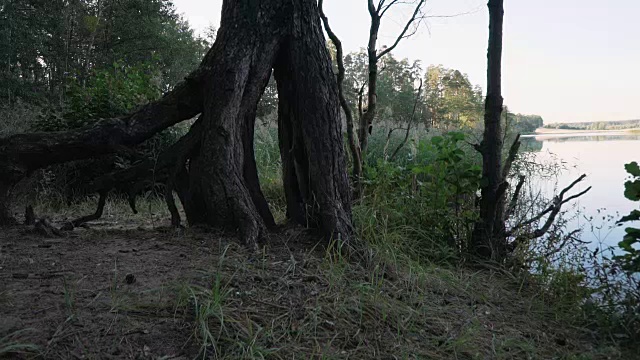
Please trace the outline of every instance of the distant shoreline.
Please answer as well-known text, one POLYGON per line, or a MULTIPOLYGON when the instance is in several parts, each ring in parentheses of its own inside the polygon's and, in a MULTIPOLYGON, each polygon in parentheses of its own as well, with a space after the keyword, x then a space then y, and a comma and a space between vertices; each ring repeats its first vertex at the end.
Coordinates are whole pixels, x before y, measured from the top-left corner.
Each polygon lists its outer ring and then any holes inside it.
POLYGON ((636 132, 640 132, 640 128, 625 129, 615 130, 583 130, 561 129, 539 128, 535 130, 535 133, 530 135, 560 135, 583 134, 592 134, 596 135, 605 134, 622 134, 636 132))

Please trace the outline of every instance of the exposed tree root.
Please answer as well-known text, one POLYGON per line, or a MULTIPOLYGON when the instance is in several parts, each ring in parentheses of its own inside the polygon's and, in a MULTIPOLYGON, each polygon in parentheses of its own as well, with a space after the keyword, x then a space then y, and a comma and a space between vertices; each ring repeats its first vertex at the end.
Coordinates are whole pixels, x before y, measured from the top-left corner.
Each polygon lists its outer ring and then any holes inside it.
POLYGON ((192 126, 187 134, 181 138, 173 145, 163 152, 155 159, 148 159, 130 168, 108 174, 96 180, 87 187, 91 190, 99 193, 99 199, 95 213, 78 218, 63 226, 62 230, 70 230, 84 223, 99 219, 102 215, 108 193, 114 189, 126 190, 130 207, 134 213, 137 213, 135 197, 147 186, 166 181, 168 191, 171 199, 166 201, 172 216, 172 226, 180 227, 180 217, 172 195, 174 189, 180 193, 184 193, 184 188, 176 188, 176 184, 184 186, 184 178, 176 183, 176 178, 183 168, 189 154, 197 148, 200 137, 201 121, 197 120, 192 126))
POLYGON ((87 222, 96 220, 100 219, 103 213, 104 207, 106 203, 106 199, 109 191, 100 191, 98 203, 96 211, 92 214, 80 217, 64 225, 60 230, 68 231, 72 230, 76 227, 87 222))

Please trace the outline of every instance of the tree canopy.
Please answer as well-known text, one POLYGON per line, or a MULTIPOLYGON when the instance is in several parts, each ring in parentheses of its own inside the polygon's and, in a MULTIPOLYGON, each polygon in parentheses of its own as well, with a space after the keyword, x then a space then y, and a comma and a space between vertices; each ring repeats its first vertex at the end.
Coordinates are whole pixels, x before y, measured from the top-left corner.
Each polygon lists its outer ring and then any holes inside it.
POLYGON ((135 67, 146 63, 156 78, 156 85, 165 92, 199 64, 206 49, 206 40, 196 36, 185 20, 180 17, 171 0, 4 0, 0 7, 0 103, 11 103, 17 99, 34 100, 50 100, 62 105, 68 87, 72 84, 86 85, 96 71, 103 69, 113 69, 114 64, 126 67, 135 67))

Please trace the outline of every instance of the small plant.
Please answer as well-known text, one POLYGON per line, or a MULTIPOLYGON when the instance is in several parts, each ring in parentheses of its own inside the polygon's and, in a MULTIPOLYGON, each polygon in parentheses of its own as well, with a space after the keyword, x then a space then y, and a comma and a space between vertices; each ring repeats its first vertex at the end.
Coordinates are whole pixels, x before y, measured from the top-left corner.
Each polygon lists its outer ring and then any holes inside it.
MULTIPOLYGON (((206 359, 212 356, 215 358, 220 358, 220 346, 219 342, 223 334, 227 332, 225 324, 226 318, 224 306, 231 293, 228 284, 223 283, 221 274, 217 271, 210 286, 186 285, 181 287, 178 292, 177 307, 192 307, 194 318, 194 336, 200 343, 200 351, 198 358, 206 359), (216 325, 212 328, 212 321, 216 325)), ((217 267, 221 269, 228 247, 222 253, 217 267)))
MULTIPOLYGON (((637 248, 640 243, 640 228, 628 227, 625 230, 626 234, 623 239, 619 244, 620 247, 626 254, 614 257, 623 264, 623 269, 631 273, 640 272, 640 249, 637 248)), ((630 174, 631 179, 625 182, 625 190, 624 194, 626 198, 632 201, 640 201, 640 167, 636 161, 625 165, 625 169, 630 174)), ((640 220, 640 210, 633 210, 630 214, 620 219, 619 223, 622 223, 640 220)))

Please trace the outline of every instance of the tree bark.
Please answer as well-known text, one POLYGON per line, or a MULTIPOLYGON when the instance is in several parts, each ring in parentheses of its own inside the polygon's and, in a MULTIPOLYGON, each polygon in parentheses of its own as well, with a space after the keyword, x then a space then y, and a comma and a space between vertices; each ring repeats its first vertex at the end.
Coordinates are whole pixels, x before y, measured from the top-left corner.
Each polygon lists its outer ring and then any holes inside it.
POLYGON ((272 67, 286 32, 276 20, 278 14, 282 14, 285 1, 273 1, 268 5, 248 1, 230 0, 225 2, 222 15, 223 20, 211 52, 215 56, 205 83, 202 143, 199 154, 192 158, 190 168, 191 213, 198 214, 196 218, 189 219, 189 223, 203 223, 231 230, 238 229, 244 242, 253 246, 257 240, 266 234, 267 223, 272 224, 273 220, 259 187, 252 143, 257 105, 269 79, 272 67))
POLYGON ((346 241, 352 236, 351 217, 351 197, 346 168, 341 126, 338 89, 331 65, 330 55, 326 47, 315 1, 295 2, 294 6, 297 17, 291 39, 283 48, 274 68, 279 96, 279 128, 280 148, 283 166, 283 180, 287 202, 287 213, 292 220, 308 226, 319 227, 325 236, 346 241))
POLYGON ((487 57, 488 61, 487 80, 487 95, 485 105, 484 128, 483 139, 479 147, 483 160, 483 174, 480 205, 480 219, 476 224, 472 237, 473 247, 477 255, 483 258, 501 258, 506 250, 500 235, 495 230, 505 226, 496 226, 496 222, 499 218, 500 208, 504 206, 504 192, 500 197, 499 188, 504 180, 502 176, 502 153, 503 143, 502 130, 500 122, 503 104, 501 89, 501 69, 503 25, 503 0, 489 0, 488 5, 490 16, 489 41, 487 57))

